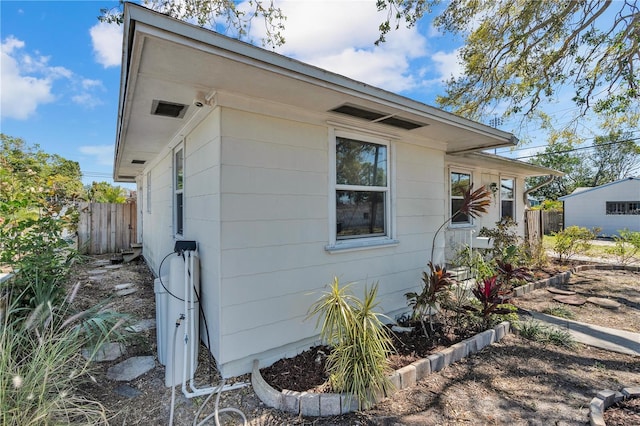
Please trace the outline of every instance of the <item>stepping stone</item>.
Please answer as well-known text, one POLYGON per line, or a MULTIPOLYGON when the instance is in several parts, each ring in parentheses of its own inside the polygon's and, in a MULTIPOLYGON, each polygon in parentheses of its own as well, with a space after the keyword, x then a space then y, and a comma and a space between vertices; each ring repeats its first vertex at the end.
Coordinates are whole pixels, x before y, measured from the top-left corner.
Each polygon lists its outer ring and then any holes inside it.
POLYGON ((576 292, 572 291, 559 289, 554 287, 548 287, 547 290, 548 292, 561 295, 576 295, 576 292))
POLYGON ((134 287, 132 288, 127 288, 122 290, 116 291, 116 295, 119 296, 124 296, 137 292, 138 290, 138 289, 134 287))
POLYGON ((129 398, 134 398, 140 395, 141 393, 142 392, 130 386, 126 385, 119 385, 115 390, 116 393, 122 396, 129 398))
POLYGON ((101 269, 97 269, 89 270, 87 273, 90 275, 97 275, 104 274, 108 271, 103 268, 99 268, 101 269))
POLYGON ((561 303, 576 306, 580 306, 586 303, 586 299, 580 296, 576 295, 560 295, 553 297, 553 301, 554 300, 561 303))
POLYGON ((155 367, 155 361, 153 356, 139 356, 137 357, 133 357, 126 360, 113 366, 107 370, 107 378, 111 380, 120 381, 130 381, 146 373, 155 367))
POLYGON ((117 265, 112 265, 104 266, 104 269, 111 270, 122 268, 124 266, 121 264, 115 264, 117 265))
POLYGON ((613 300, 605 298, 591 297, 590 297, 586 299, 586 301, 601 307, 603 308, 615 310, 619 309, 621 306, 621 304, 613 300))
POLYGON ((117 291, 122 290, 133 287, 136 285, 133 283, 122 283, 124 284, 119 284, 114 286, 114 289, 117 291))
POLYGON ((97 260, 93 262, 92 261, 91 265, 96 266, 105 266, 110 264, 111 263, 110 260, 97 260))
MULTIPOLYGON (((114 342, 110 342, 103 345, 94 355, 91 361, 96 362, 100 362, 111 361, 115 360, 120 357, 124 354, 126 349, 123 344, 114 342)), ((82 355, 86 360, 90 360, 92 350, 86 349, 82 349, 82 355)))
POLYGON ((156 323, 155 319, 144 319, 132 325, 125 328, 125 331, 135 333, 137 333, 155 328, 156 328, 156 323))

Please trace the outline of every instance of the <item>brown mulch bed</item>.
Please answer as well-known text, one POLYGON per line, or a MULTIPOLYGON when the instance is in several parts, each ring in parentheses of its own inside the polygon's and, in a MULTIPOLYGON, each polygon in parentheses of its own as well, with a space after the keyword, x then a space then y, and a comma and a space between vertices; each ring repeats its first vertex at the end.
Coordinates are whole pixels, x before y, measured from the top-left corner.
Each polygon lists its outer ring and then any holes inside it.
POLYGON ((640 398, 634 398, 624 401, 622 401, 611 406, 604 411, 604 419, 607 426, 621 426, 640 425, 640 398))

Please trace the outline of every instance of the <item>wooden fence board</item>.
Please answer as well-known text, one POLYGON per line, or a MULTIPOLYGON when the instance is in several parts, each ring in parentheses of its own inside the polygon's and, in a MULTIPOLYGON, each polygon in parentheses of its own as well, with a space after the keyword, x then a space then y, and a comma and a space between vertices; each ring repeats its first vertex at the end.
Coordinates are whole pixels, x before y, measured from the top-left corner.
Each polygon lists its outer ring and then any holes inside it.
POLYGON ((84 202, 79 205, 80 217, 78 227, 78 247, 81 252, 87 254, 93 254, 116 253, 130 248, 131 243, 135 243, 137 224, 136 203, 117 204, 95 203, 84 202))

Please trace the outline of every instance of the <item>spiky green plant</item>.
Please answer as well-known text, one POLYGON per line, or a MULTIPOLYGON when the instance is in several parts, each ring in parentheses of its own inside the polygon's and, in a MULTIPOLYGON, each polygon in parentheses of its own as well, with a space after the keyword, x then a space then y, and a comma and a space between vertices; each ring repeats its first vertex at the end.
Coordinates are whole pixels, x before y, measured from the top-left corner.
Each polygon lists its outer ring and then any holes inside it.
POLYGON ((117 333, 118 327, 124 322, 124 318, 94 310, 70 315, 71 297, 63 305, 57 306, 51 303, 41 304, 34 309, 26 307, 20 299, 30 292, 26 291, 16 297, 7 291, 0 304, 0 364, 0 425, 78 424, 90 425, 108 424, 106 410, 100 403, 83 397, 78 391, 78 384, 94 378, 90 375, 90 360, 85 359, 81 353, 83 348, 92 348, 90 359, 110 337, 117 333))
POLYGON ((445 292, 449 290, 454 281, 451 276, 444 267, 429 262, 429 272, 423 271, 422 282, 423 280, 423 287, 421 293, 409 292, 405 294, 409 305, 412 309, 412 317, 419 320, 421 322, 425 335, 429 335, 424 324, 424 317, 428 315, 431 333, 434 331, 433 322, 433 317, 439 297, 445 292))
POLYGON ((329 374, 331 387, 334 391, 347 393, 358 399, 359 408, 367 408, 375 402, 375 397, 386 392, 393 386, 388 378, 389 366, 387 357, 393 349, 390 337, 381 319, 382 315, 375 312, 378 286, 374 285, 369 289, 365 289, 365 295, 362 301, 350 293, 350 284, 340 288, 338 279, 334 278, 330 291, 324 293, 310 308, 308 317, 318 315, 317 326, 322 322, 320 334, 324 342, 332 346, 333 350, 327 360, 326 369, 329 374))

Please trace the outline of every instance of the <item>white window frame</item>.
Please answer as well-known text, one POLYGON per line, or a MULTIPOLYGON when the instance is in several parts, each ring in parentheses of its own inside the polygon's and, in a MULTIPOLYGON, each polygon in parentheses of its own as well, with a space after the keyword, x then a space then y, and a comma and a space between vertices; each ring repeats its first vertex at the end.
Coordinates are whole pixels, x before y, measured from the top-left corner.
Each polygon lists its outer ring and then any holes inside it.
POLYGON ((500 176, 499 190, 500 208, 500 219, 502 220, 504 217, 502 201, 512 201, 512 215, 510 216, 515 222, 516 216, 516 188, 517 182, 515 177, 505 176, 500 176), (512 183, 512 198, 503 198, 502 191, 502 180, 510 180, 512 183))
MULTIPOLYGON (((455 168, 450 168, 447 175, 448 187, 448 196, 447 201, 448 205, 447 209, 449 213, 448 216, 450 218, 449 225, 450 228, 461 228, 470 227, 474 226, 474 222, 473 218, 469 215, 469 220, 464 222, 454 222, 452 215, 455 213, 452 208, 452 201, 454 197, 452 194, 452 174, 454 173, 468 175, 469 177, 469 184, 472 185, 474 181, 473 171, 455 168)), ((462 197, 456 196, 455 199, 462 199, 462 197)))
POLYGON ((329 244, 324 248, 330 253, 376 248, 396 245, 400 242, 395 238, 395 144, 389 139, 364 133, 339 130, 331 128, 329 132, 329 195, 328 199, 329 219, 329 244), (385 193, 385 235, 379 236, 366 236, 348 239, 337 239, 337 213, 336 192, 340 190, 371 191, 373 187, 353 185, 337 184, 337 165, 336 150, 337 138, 344 138, 367 143, 371 143, 386 146, 387 150, 387 180, 385 189, 381 191, 385 193))
POLYGON ((185 200, 184 189, 186 185, 186 163, 185 146, 184 141, 174 147, 172 151, 172 161, 173 165, 172 180, 172 186, 173 222, 174 236, 177 238, 182 238, 184 234, 185 218, 185 200), (182 183, 182 187, 178 188, 178 166, 176 156, 181 150, 182 154, 182 183), (180 208, 179 208, 177 200, 180 195, 182 201, 181 212, 179 212, 180 208), (180 218, 182 223, 178 223, 180 218))

